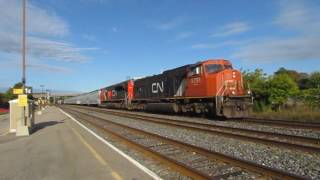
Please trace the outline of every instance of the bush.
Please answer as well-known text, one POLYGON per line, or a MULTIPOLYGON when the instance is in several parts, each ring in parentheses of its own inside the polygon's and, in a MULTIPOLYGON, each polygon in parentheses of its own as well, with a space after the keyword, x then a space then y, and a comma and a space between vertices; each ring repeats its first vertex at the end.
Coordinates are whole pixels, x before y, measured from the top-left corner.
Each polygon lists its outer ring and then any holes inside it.
POLYGON ((303 100, 305 104, 309 106, 312 110, 320 109, 320 88, 313 88, 311 89, 303 90, 300 95, 301 99, 303 100))

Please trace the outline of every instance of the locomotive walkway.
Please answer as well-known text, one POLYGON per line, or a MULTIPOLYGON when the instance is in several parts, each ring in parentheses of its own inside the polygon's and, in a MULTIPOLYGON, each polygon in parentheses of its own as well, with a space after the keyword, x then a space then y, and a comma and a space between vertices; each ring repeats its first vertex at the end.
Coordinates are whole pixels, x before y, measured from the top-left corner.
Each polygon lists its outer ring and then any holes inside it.
POLYGON ((40 115, 36 115, 35 120, 35 131, 30 137, 16 137, 15 134, 8 134, 5 126, 10 124, 8 115, 2 115, 0 118, 0 173, 0 179, 24 179, 28 180, 47 179, 114 179, 118 180, 123 179, 149 179, 158 178, 146 169, 145 169, 133 160, 120 154, 117 150, 107 145, 67 116, 61 112, 55 107, 49 107, 40 115))

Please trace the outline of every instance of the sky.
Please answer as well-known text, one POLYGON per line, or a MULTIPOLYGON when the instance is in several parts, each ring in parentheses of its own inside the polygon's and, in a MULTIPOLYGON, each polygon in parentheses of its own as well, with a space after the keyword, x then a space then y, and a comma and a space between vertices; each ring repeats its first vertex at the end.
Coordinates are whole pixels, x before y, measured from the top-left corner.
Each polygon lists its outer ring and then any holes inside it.
MULTIPOLYGON (((141 77, 160 73, 165 70, 209 59, 222 58, 231 60, 235 69, 251 70, 262 68, 266 73, 271 74, 281 67, 309 73, 320 70, 320 1, 316 0, 231 0, 227 1, 221 0, 27 0, 27 85, 39 90, 41 85, 45 85, 45 89, 84 92, 90 91, 125 80, 129 77, 141 77)), ((21 0, 0 0, 0 87, 9 87, 21 80, 21 0)))

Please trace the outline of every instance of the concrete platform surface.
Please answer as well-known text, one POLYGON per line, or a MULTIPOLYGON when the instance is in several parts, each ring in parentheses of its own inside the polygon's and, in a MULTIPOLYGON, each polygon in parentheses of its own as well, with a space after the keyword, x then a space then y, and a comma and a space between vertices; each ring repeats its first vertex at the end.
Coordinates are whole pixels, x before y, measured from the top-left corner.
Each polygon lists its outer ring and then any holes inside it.
POLYGON ((35 124, 36 122, 35 131, 30 137, 16 137, 15 134, 11 134, 0 136, 0 179, 21 180, 43 180, 66 179, 70 180, 74 179, 78 180, 115 179, 152 179, 149 175, 130 162, 122 156, 104 144, 65 115, 60 112, 58 108, 54 107, 49 107, 40 115, 36 115, 35 124))
POLYGON ((10 119, 9 114, 3 114, 1 115, 0 116, 0 136, 6 135, 9 131, 9 123, 10 123, 9 119, 9 117, 10 119))

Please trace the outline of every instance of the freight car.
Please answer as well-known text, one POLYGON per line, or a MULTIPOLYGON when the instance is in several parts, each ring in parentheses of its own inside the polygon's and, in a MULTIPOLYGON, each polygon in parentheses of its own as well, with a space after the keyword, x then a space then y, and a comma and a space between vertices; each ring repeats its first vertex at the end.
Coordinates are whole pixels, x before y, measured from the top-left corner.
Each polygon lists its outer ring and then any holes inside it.
MULTIPOLYGON (((160 74, 138 79, 132 79, 110 86, 100 89, 94 98, 97 99, 97 105, 109 108, 123 108, 131 110, 140 110, 160 112, 189 113, 206 114, 217 116, 229 118, 240 118, 247 117, 252 105, 252 99, 251 92, 244 89, 242 76, 239 70, 233 69, 230 61, 222 59, 216 60, 208 60, 183 66, 173 69, 165 71, 160 74)), ((74 99, 83 98, 80 96, 74 99)))

